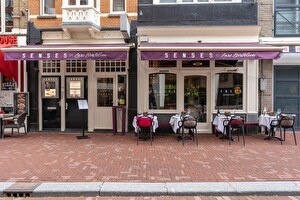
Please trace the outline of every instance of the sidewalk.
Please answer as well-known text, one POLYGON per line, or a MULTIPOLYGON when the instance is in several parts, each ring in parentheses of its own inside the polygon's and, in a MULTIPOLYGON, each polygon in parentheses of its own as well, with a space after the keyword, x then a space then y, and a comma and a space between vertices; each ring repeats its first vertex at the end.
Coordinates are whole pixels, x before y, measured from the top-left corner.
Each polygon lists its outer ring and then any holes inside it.
MULTIPOLYGON (((155 136, 152 147, 149 141, 140 141, 138 146, 132 132, 125 135, 126 136, 99 133, 89 134, 90 139, 79 140, 75 137, 81 133, 51 133, 47 132, 35 133, 30 132, 28 136, 21 136, 5 137, 0 143, 0 192, 3 196, 12 195, 26 195, 26 191, 29 196, 103 196, 168 195, 174 196, 181 195, 286 195, 300 195, 300 146, 294 146, 292 135, 288 132, 286 141, 281 146, 279 141, 267 141, 262 139, 266 136, 261 134, 246 136, 246 146, 242 146, 242 142, 233 142, 231 146, 211 134, 199 135, 199 147, 193 141, 186 141, 184 146, 177 140, 175 135, 155 136)), ((298 141, 300 141, 299 133, 297 133, 298 141)))

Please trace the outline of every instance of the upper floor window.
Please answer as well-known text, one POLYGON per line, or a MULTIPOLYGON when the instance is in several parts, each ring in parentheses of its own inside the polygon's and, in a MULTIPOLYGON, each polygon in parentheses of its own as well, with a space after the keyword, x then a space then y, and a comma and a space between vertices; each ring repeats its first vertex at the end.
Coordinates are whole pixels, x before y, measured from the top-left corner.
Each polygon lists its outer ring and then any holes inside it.
POLYGON ((13 26, 14 28, 13 17, 13 1, 7 0, 0 0, 0 8, 2 8, 3 4, 5 7, 5 9, 1 9, 0 13, 0 20, 1 32, 12 32, 13 26), (5 12, 2 12, 3 11, 5 12))
POLYGON ((296 0, 276 0, 275 3, 275 36, 299 36, 300 34, 300 1, 296 0))
POLYGON ((154 0, 154 4, 160 4, 177 3, 222 3, 226 2, 230 3, 243 2, 240 0, 154 0))
POLYGON ((55 0, 43 0, 43 14, 47 15, 51 15, 55 14, 55 0))
POLYGON ((125 12, 126 10, 125 6, 126 4, 125 0, 111 0, 111 11, 112 13, 116 13, 125 12))
POLYGON ((88 0, 68 0, 68 5, 88 5, 88 0))

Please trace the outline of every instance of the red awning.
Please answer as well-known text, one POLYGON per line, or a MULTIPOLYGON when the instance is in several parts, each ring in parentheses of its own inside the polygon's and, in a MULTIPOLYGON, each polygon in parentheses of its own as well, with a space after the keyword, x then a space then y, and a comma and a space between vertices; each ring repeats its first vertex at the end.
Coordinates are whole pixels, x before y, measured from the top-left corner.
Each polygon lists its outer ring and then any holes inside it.
MULTIPOLYGON (((5 76, 8 80, 14 80, 18 85, 18 61, 8 61, 4 60, 4 54, 1 50, 0 53, 0 73, 5 76)), ((0 45, 0 48, 8 48, 11 46, 9 45, 0 45)))

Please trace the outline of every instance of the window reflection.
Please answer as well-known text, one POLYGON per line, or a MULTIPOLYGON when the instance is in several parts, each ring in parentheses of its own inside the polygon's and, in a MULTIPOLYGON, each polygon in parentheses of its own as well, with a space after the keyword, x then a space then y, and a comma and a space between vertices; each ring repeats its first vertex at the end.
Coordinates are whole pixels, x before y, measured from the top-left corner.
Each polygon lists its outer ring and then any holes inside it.
POLYGON ((176 61, 170 60, 172 61, 162 61, 150 60, 149 63, 149 68, 161 68, 172 67, 176 67, 176 61))
POLYGON ((238 73, 219 73, 221 74, 216 74, 216 104, 216 109, 242 109, 243 107, 243 75, 238 73))
POLYGON ((196 60, 194 61, 182 61, 182 66, 183 68, 188 67, 193 67, 193 68, 197 67, 201 68, 199 67, 210 67, 210 63, 209 60, 196 60))
POLYGON ((176 109, 176 75, 174 74, 154 73, 156 74, 150 74, 149 77, 149 109, 176 109))
POLYGON ((215 67, 243 67, 243 61, 241 60, 216 60, 215 63, 215 67))

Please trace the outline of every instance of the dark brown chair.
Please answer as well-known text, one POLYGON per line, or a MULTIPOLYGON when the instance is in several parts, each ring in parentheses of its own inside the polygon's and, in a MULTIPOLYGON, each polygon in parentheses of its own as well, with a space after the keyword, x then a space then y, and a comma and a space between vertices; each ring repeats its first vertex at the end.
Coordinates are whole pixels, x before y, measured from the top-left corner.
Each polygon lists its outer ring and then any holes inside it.
POLYGON ((296 135, 295 132, 294 128, 295 120, 295 115, 282 115, 282 116, 279 122, 280 126, 280 132, 281 144, 282 146, 282 142, 285 141, 285 135, 286 129, 291 128, 293 132, 294 140, 295 145, 297 145, 296 135), (284 136, 282 140, 282 135, 281 128, 283 128, 284 134, 284 136))
POLYGON ((228 130, 228 135, 229 145, 231 145, 232 137, 232 132, 235 130, 239 130, 238 133, 238 140, 239 142, 240 133, 242 134, 243 138, 243 144, 245 147, 245 141, 244 124, 244 118, 239 116, 234 116, 229 119, 225 119, 223 123, 224 127, 223 135, 222 139, 223 141, 225 136, 226 138, 226 134, 225 134, 228 130))
POLYGON ((181 127, 182 132, 181 133, 182 145, 184 145, 184 141, 186 137, 185 134, 185 129, 187 129, 191 135, 191 136, 194 142, 196 139, 196 143, 198 147, 198 143, 197 126, 197 118, 193 116, 183 116, 181 121, 179 127, 181 127))
POLYGON ((18 116, 15 123, 7 124, 3 125, 3 132, 4 134, 4 130, 8 128, 11 128, 12 129, 11 134, 12 136, 13 134, 13 130, 16 129, 17 129, 18 133, 19 134, 20 134, 19 130, 20 128, 24 128, 25 134, 26 136, 27 134, 27 132, 25 122, 27 115, 27 113, 22 113, 22 114, 18 116))

